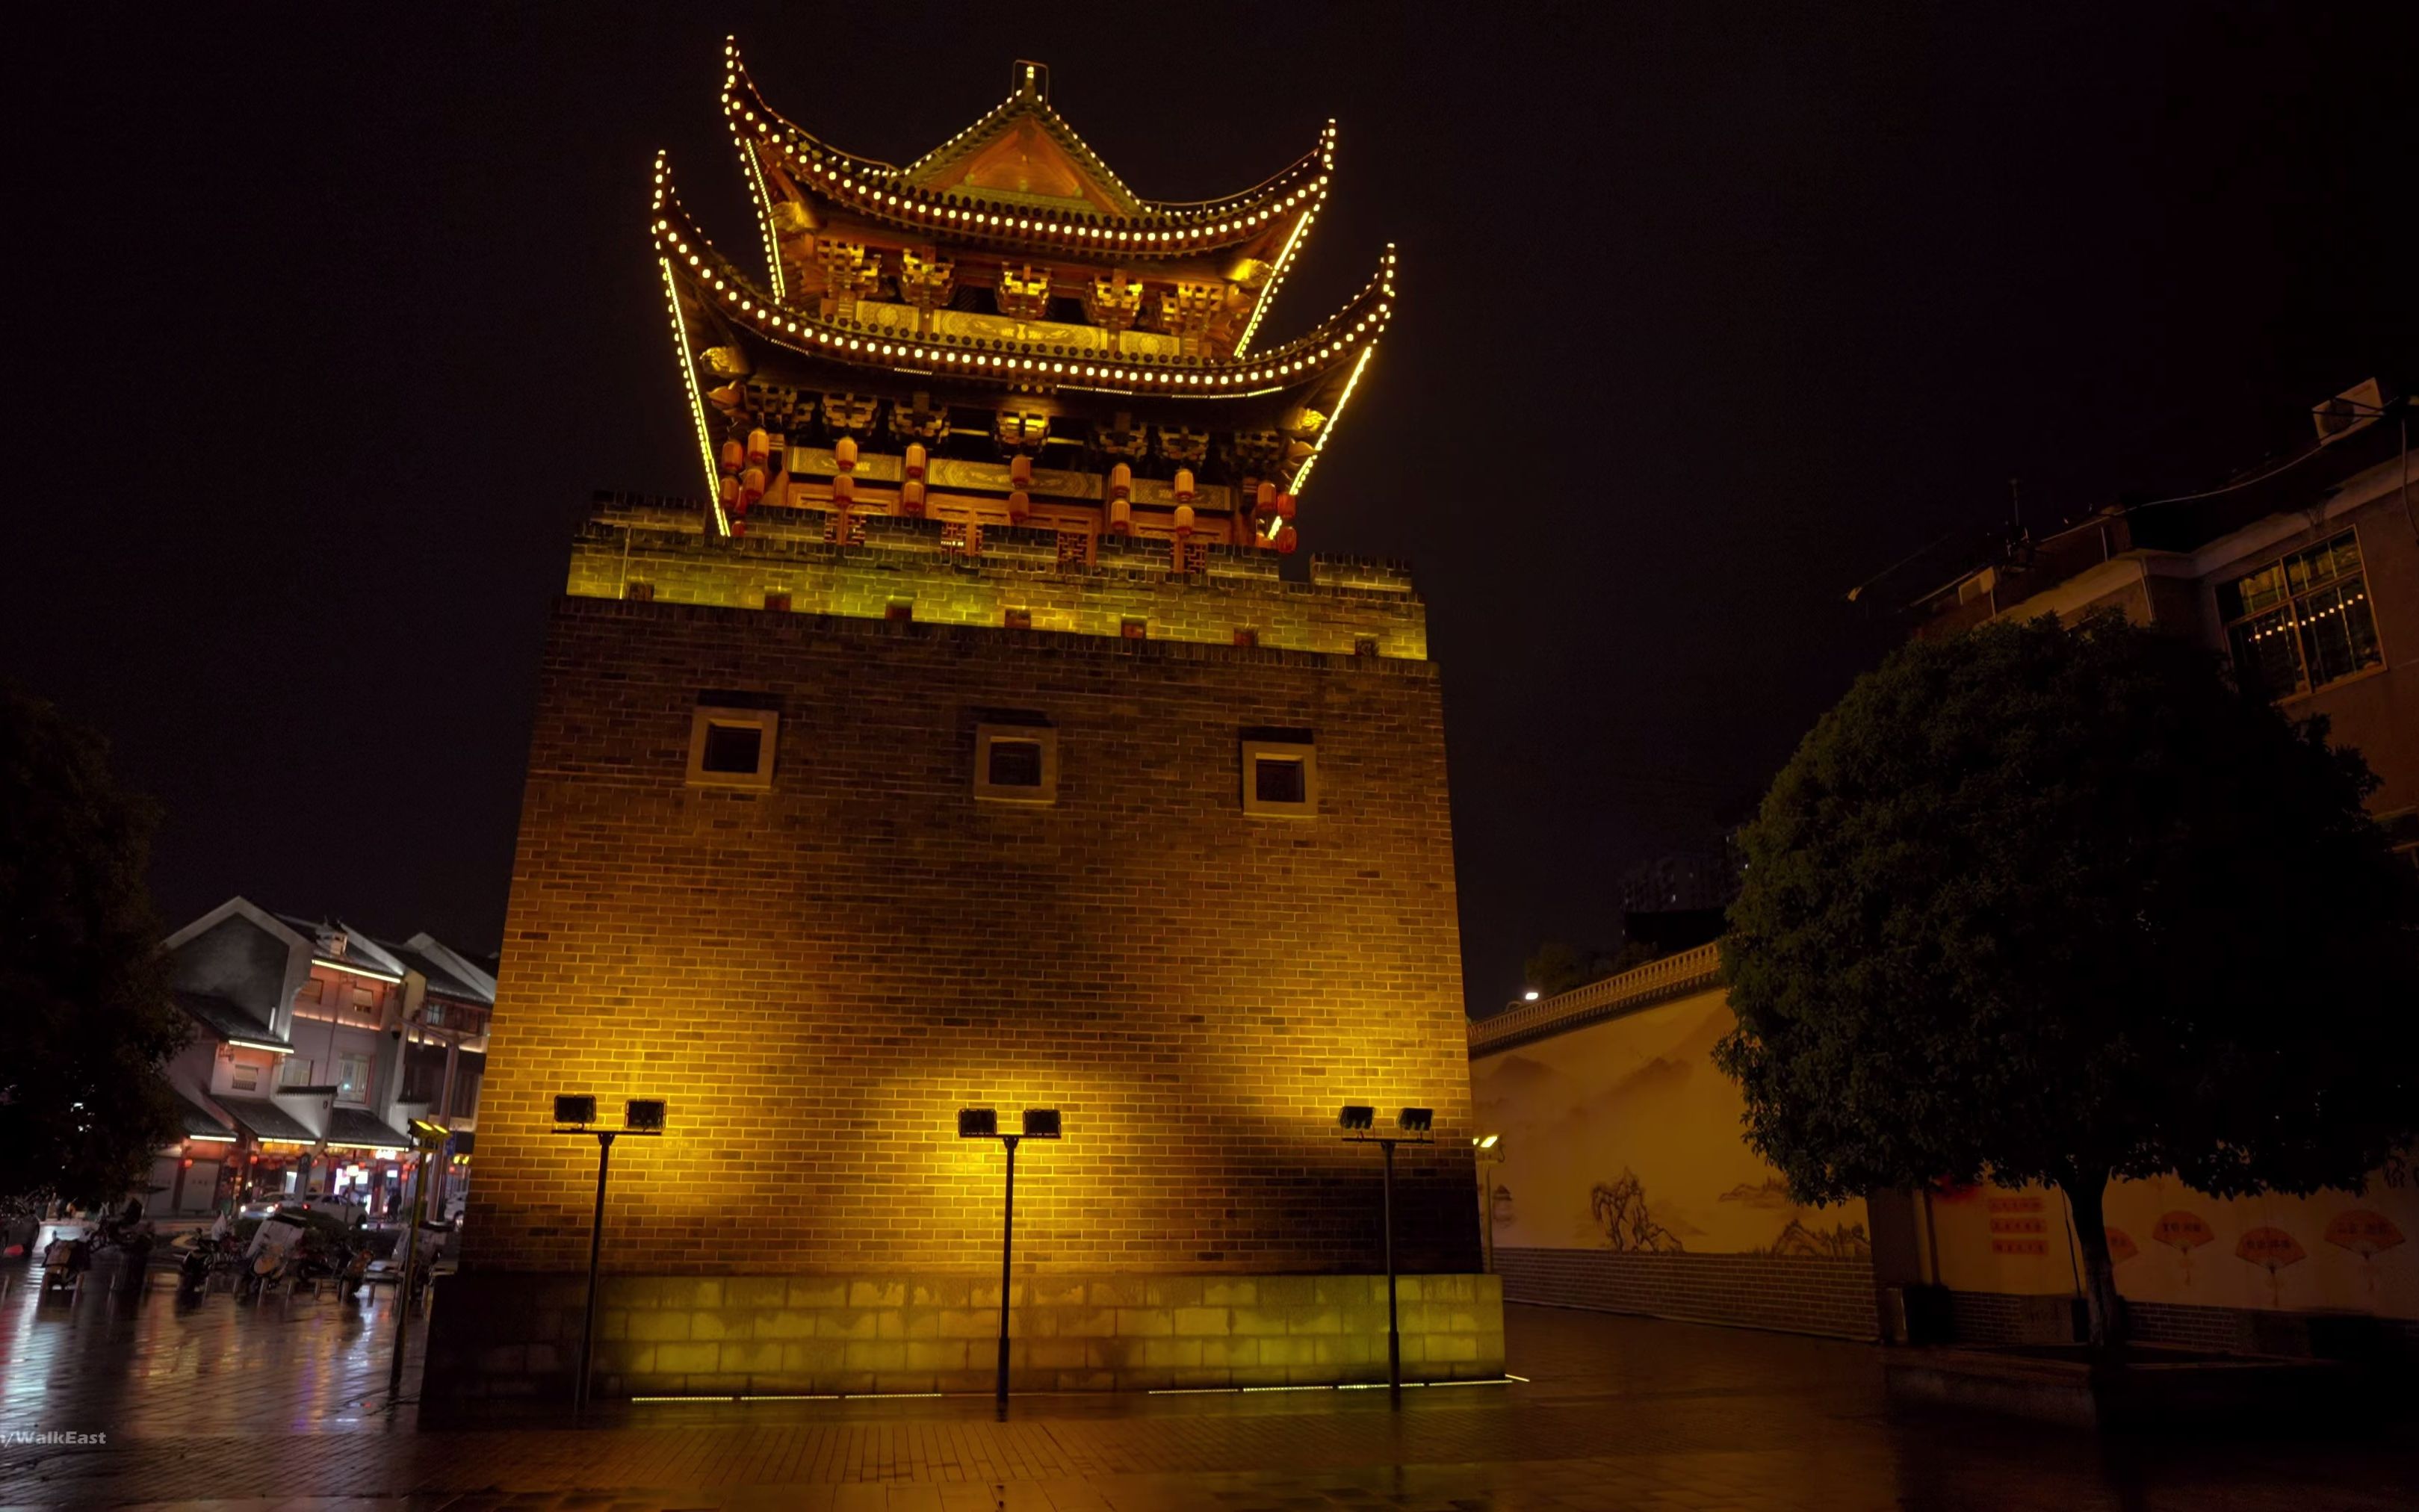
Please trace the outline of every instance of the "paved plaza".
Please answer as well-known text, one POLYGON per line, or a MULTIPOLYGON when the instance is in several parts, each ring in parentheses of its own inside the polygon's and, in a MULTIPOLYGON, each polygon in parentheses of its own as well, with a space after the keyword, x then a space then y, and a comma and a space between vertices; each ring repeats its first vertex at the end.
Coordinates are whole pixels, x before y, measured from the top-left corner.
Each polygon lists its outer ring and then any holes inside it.
POLYGON ((555 1418, 420 1424, 411 1368, 400 1402, 386 1394, 393 1301, 304 1296, 253 1305, 222 1294, 180 1305, 163 1270, 138 1294, 92 1289, 69 1304, 39 1298, 34 1270, 11 1267, 0 1332, 0 1504, 514 1509, 799 1508, 824 1512, 1484 1512, 1494 1509, 1814 1508, 2294 1509, 2419 1507, 2419 1422, 2344 1441, 2104 1441, 2069 1431, 1962 1417, 1896 1418, 1883 1409, 1874 1348, 1848 1343, 1529 1307, 1508 1309, 1512 1384, 1412 1389, 1396 1413, 1382 1390, 1021 1398, 999 1423, 987 1397, 620 1405, 578 1427, 555 1418), (42 1434, 106 1435, 100 1443, 28 1442, 42 1434))

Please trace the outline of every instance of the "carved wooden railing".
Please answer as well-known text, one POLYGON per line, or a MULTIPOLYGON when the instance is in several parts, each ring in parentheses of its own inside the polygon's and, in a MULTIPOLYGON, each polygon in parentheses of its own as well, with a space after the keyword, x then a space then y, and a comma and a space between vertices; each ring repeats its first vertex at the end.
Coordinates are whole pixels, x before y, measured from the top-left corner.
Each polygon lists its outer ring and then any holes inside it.
POLYGON ((1718 985, 1721 973, 1718 941, 1674 954, 1550 997, 1515 1004, 1506 1011, 1468 1026, 1469 1046, 1471 1056, 1489 1053, 1616 1016, 1658 1002, 1718 985))

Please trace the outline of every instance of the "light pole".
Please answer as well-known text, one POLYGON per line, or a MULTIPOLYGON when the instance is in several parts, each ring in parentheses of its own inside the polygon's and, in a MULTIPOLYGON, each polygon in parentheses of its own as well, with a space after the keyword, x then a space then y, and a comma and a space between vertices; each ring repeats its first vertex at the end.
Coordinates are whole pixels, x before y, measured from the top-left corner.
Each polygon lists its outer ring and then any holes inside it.
POLYGON ((580 1349, 574 1384, 574 1413, 583 1413, 589 1399, 599 1270, 610 1149, 617 1135, 661 1136, 664 1131, 667 1103, 659 1099, 626 1099, 624 1126, 619 1130, 594 1128, 596 1098, 584 1095, 557 1095, 554 1100, 555 1134, 593 1134, 599 1142, 599 1163, 580 1349))
POLYGON ((1500 1147, 1500 1134, 1491 1133, 1472 1138, 1474 1163, 1478 1175, 1484 1219, 1484 1261, 1487 1273, 1494 1273, 1495 1243, 1493 1216, 1494 1201, 1494 1179, 1489 1173, 1491 1168, 1500 1165, 1505 1157, 1500 1147))
POLYGON ((999 1139, 1004 1145, 1007 1158, 1003 1229, 1002 1272, 994 1400, 999 1414, 1004 1421, 1009 1396, 1009 1296, 1013 1234, 1013 1199, 1015 1159, 1018 1145, 1024 1138, 1055 1139, 1061 1138, 1061 1116, 1057 1109, 1025 1109, 1022 1116, 1022 1134, 1001 1133, 994 1108, 965 1108, 958 1113, 958 1134, 961 1138, 999 1139))
POLYGON ((1381 1134, 1374 1132, 1375 1109, 1367 1105, 1345 1105, 1339 1113, 1338 1125, 1348 1142, 1372 1142, 1380 1145, 1384 1159, 1383 1209, 1383 1244, 1387 1284, 1390 1399, 1398 1408, 1401 1400, 1400 1344, 1397 1319, 1396 1281, 1393 1244, 1392 1200, 1394 1147, 1399 1143, 1431 1144, 1432 1108, 1406 1107, 1399 1110, 1396 1132, 1381 1134))
POLYGON ((396 1304, 396 1332, 391 1358, 389 1388, 390 1401, 399 1393, 408 1335, 408 1319, 415 1277, 417 1242, 425 1205, 425 1170, 432 1151, 442 1147, 451 1131, 425 1119, 409 1119, 410 1133, 420 1152, 414 1188, 414 1200, 404 1240, 404 1260, 396 1304))

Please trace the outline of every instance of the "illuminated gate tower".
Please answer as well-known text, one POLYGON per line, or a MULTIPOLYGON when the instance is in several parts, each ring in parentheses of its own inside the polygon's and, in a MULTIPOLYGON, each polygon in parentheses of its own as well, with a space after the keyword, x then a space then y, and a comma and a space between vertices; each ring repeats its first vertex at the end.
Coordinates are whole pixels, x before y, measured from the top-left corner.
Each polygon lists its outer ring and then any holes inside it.
POLYGON ((1311 558, 1306 582, 1282 577, 1302 498, 1393 310, 1393 253, 1342 311, 1284 340, 1270 308, 1330 189, 1335 131, 1256 189, 1197 205, 1138 199, 1051 108, 1045 69, 1019 64, 1014 94, 948 142, 903 168, 839 152, 770 110, 732 49, 723 99, 763 233, 761 273, 716 251, 685 213, 658 160, 650 228, 708 498, 699 502, 604 495, 577 537, 542 669, 464 1263, 434 1316, 432 1396, 567 1390, 587 1249, 594 1144, 548 1133, 555 1093, 668 1099, 667 1136, 617 1146, 596 1365, 601 1393, 983 1389, 990 1381, 1002 1171, 996 1145, 955 1137, 960 1107, 1059 1108, 1066 1136, 1020 1161, 1013 1365, 1023 1386, 1116 1387, 1371 1379, 1385 1367, 1377 1159, 1334 1133, 1340 1104, 1433 1107, 1437 1143, 1399 1157, 1396 1252, 1420 1281, 1403 1317, 1407 1377, 1472 1377, 1501 1370, 1501 1304, 1477 1262, 1466 1051, 1439 683, 1407 572, 1383 561, 1311 558))

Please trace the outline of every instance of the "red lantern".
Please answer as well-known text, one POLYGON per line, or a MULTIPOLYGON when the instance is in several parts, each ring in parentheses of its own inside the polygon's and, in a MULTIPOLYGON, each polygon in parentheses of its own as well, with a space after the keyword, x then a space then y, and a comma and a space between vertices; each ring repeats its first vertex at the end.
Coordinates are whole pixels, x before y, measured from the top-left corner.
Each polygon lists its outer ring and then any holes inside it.
POLYGON ((1018 455, 1010 459, 1009 470, 1009 478, 1012 487, 1026 488, 1031 486, 1033 474, 1032 459, 1027 455, 1018 455))
POLYGON ((911 442, 906 446, 904 457, 904 476, 909 479, 923 479, 926 474, 928 455, 927 450, 921 443, 911 442))
POLYGON ((759 427, 749 431, 747 442, 746 459, 749 466, 762 468, 768 458, 769 437, 763 428, 759 427))
POLYGON ((727 475, 734 475, 744 464, 745 455, 742 444, 735 437, 725 440, 720 451, 720 470, 727 475))
POLYGON ((1113 500, 1125 500, 1131 496, 1132 468, 1126 463, 1120 462, 1114 465, 1109 475, 1109 497, 1113 500))
POLYGON ((1289 554, 1294 552, 1298 545, 1295 528, 1287 524, 1279 532, 1275 542, 1276 548, 1281 553, 1289 554))
POLYGON ((1172 492, 1177 501, 1180 503, 1189 503, 1195 498, 1195 482, 1194 472, 1188 469, 1179 469, 1175 474, 1172 492))
POLYGON ((1274 512, 1281 518, 1289 520, 1295 517, 1297 505, 1295 496, 1289 493, 1284 493, 1276 496, 1274 502, 1274 512))
POLYGON ((1021 524, 1028 517, 1030 511, 1029 496, 1022 488, 1010 492, 1008 497, 1008 509, 1011 523, 1021 524))
POLYGON ((900 498, 902 513, 912 517, 921 517, 925 508, 925 484, 918 479, 911 477, 901 485, 900 498))
POLYGON ((1263 481, 1257 485, 1256 491, 1256 508, 1264 511, 1272 508, 1276 498, 1276 488, 1272 482, 1263 481))
POLYGON ((751 466, 744 471, 739 477, 739 490, 740 507, 743 511, 763 497, 766 480, 764 471, 761 467, 751 466))
POLYGON ((1180 540, 1189 538, 1194 532, 1195 525, 1195 512, 1190 504, 1179 504, 1174 513, 1175 530, 1177 537, 1180 540))
POLYGON ((858 448, 855 438, 843 435, 836 440, 834 447, 835 459, 838 470, 842 472, 852 472, 856 469, 858 458, 858 448))
POLYGON ((719 487, 719 498, 726 510, 737 508, 740 486, 736 475, 727 474, 720 479, 719 487))
POLYGON ((1111 533, 1121 536, 1130 535, 1132 532, 1131 504, 1124 497, 1114 497, 1108 504, 1108 527, 1111 533))
POLYGON ((854 501, 854 478, 849 474, 844 472, 837 475, 831 481, 831 497, 836 506, 844 508, 854 501))

